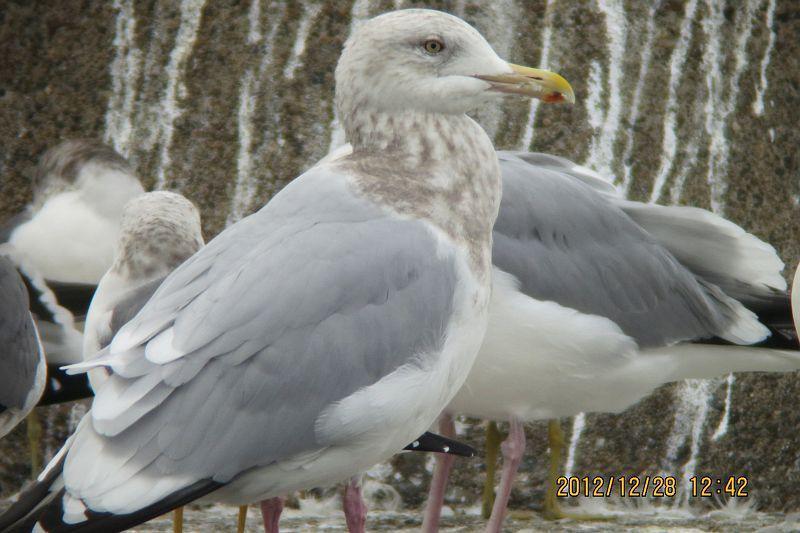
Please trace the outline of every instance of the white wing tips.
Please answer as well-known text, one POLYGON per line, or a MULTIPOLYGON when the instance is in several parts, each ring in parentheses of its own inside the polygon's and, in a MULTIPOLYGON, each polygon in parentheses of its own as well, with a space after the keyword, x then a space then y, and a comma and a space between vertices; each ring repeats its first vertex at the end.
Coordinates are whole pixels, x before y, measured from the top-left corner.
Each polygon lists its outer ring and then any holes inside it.
POLYGON ((787 290, 787 284, 782 274, 784 264, 774 247, 730 221, 707 210, 695 207, 648 204, 620 199, 614 201, 622 210, 688 267, 700 275, 710 274, 710 281, 720 284, 720 280, 734 281, 767 292, 787 290))
POLYGON ((768 338, 771 334, 769 329, 758 321, 757 316, 748 310, 742 307, 743 312, 733 323, 723 335, 726 340, 742 345, 756 344, 768 338))
POLYGON ((768 338, 771 334, 770 330, 763 324, 759 320, 757 315, 748 309, 738 301, 728 296, 721 290, 715 286, 706 284, 706 288, 714 298, 720 301, 727 309, 730 314, 729 317, 730 322, 726 330, 720 334, 720 337, 730 342, 741 345, 745 345, 756 344, 768 338))

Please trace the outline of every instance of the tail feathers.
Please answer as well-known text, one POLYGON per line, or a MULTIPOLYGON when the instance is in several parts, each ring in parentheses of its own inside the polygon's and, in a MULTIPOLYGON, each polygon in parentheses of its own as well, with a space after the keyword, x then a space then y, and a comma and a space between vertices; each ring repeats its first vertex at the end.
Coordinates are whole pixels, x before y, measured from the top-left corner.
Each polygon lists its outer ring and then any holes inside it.
MULTIPOLYGON (((208 479, 198 481, 188 486, 178 490, 147 506, 126 514, 115 514, 104 512, 96 512, 86 507, 82 501, 67 494, 64 486, 63 471, 68 451, 76 437, 74 433, 34 483, 23 489, 17 501, 0 516, 0 533, 22 533, 34 530, 39 531, 64 533, 69 532, 89 532, 104 533, 122 531, 164 514, 219 489, 226 484, 208 479)), ((79 423, 76 434, 89 419, 87 414, 79 423)))
POLYGON ((689 344, 682 344, 674 346, 647 350, 643 359, 662 372, 668 368, 668 375, 664 382, 679 381, 685 379, 705 379, 723 376, 733 372, 788 372, 800 370, 800 352, 757 348, 746 346, 732 346, 689 344))
POLYGON ((761 299, 769 300, 772 295, 785 293, 787 285, 781 273, 784 265, 774 248, 735 224, 709 211, 693 207, 646 204, 617 198, 615 204, 673 254, 679 261, 696 275, 721 288, 726 294, 750 307, 761 299))
POLYGON ((744 307, 741 303, 725 294, 720 288, 702 279, 697 280, 704 289, 708 297, 716 303, 716 308, 725 318, 725 330, 715 333, 722 339, 730 343, 742 345, 752 345, 763 341, 771 336, 768 328, 758 320, 756 314, 744 307))
MULTIPOLYGON (((768 329, 770 335, 758 342, 746 343, 754 347, 781 350, 800 351, 800 340, 792 316, 792 311, 789 294, 776 291, 774 294, 743 302, 744 306, 757 317, 758 321, 768 329)), ((699 340, 700 344, 743 344, 741 343, 716 337, 711 339, 699 340)))
POLYGON ((110 533, 123 531, 148 521, 189 503, 222 487, 225 484, 211 480, 202 480, 175 492, 155 503, 131 513, 123 514, 100 513, 89 510, 84 511, 85 520, 77 523, 67 523, 63 520, 64 512, 63 504, 65 492, 63 487, 54 499, 39 512, 32 523, 26 524, 26 527, 36 525, 44 532, 69 533, 73 532, 88 533, 110 533))

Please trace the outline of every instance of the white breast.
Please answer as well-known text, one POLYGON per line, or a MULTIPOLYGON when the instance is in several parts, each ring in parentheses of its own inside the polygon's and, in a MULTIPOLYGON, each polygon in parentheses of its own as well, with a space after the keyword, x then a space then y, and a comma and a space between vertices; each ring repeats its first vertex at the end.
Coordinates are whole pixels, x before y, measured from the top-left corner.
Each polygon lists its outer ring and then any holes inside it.
POLYGON ((105 271, 110 267, 119 230, 119 221, 105 218, 84 203, 78 192, 69 192, 50 199, 32 219, 14 230, 8 241, 30 261, 45 279, 66 282, 97 283, 105 271))

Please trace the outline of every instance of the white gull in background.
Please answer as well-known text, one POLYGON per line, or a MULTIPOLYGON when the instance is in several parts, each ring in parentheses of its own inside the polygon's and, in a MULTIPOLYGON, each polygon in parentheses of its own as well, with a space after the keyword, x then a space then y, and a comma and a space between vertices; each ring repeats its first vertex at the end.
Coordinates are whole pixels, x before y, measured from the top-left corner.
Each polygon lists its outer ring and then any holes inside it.
POLYGON ((82 343, 81 324, 98 281, 111 264, 119 228, 121 211, 128 200, 143 193, 143 188, 128 161, 107 145, 88 139, 76 139, 63 142, 44 153, 33 174, 33 199, 23 212, 0 226, 0 254, 10 257, 24 277, 30 294, 31 305, 46 352, 49 365, 49 378, 43 402, 48 403, 71 400, 86 395, 85 378, 65 376, 57 367, 81 361, 82 343))
POLYGON ((301 488, 331 484, 362 471, 402 449, 432 424, 465 380, 485 333, 491 282, 491 231, 500 201, 500 177, 495 152, 485 132, 464 113, 505 92, 551 99, 572 97, 570 86, 558 75, 509 65, 498 57, 477 31, 456 17, 425 9, 388 13, 361 25, 347 43, 336 70, 336 104, 354 154, 315 168, 290 183, 262 209, 225 230, 167 277, 135 318, 122 327, 102 355, 79 368, 108 367, 112 373, 98 391, 90 412, 31 489, 0 517, 0 527, 38 526, 45 530, 125 529, 200 497, 239 504, 262 500, 301 488))
MULTIPOLYGON (((488 329, 484 342, 469 377, 442 417, 441 433, 453 435, 452 413, 510 422, 510 434, 502 446, 504 461, 501 482, 486 530, 500 532, 513 480, 525 449, 523 422, 572 416, 582 412, 621 412, 664 383, 690 378, 706 378, 738 371, 788 371, 800 369, 800 358, 795 339, 785 339, 781 331, 770 329, 738 300, 761 309, 776 307, 788 310, 785 279, 780 274, 783 266, 774 249, 734 224, 707 211, 689 207, 667 207, 624 200, 596 174, 566 160, 544 154, 499 153, 504 193, 494 232, 493 261, 495 271, 488 329), (730 346, 760 343, 774 333, 777 346, 795 346, 795 351, 730 346), (722 344, 693 344, 702 339, 722 344)), ((450 466, 449 458, 438 458, 423 530, 436 530, 450 466)), ((564 516, 556 504, 552 470, 545 496, 545 515, 555 518, 564 516)), ((552 465, 558 468, 559 428, 556 421, 551 426, 552 465)))
POLYGON ((26 257, 44 278, 51 281, 96 284, 111 264, 119 228, 120 213, 130 199, 145 191, 127 160, 111 148, 97 141, 84 139, 66 141, 49 150, 42 157, 33 176, 34 193, 32 202, 25 211, 4 225, 0 239, 5 240, 26 257))

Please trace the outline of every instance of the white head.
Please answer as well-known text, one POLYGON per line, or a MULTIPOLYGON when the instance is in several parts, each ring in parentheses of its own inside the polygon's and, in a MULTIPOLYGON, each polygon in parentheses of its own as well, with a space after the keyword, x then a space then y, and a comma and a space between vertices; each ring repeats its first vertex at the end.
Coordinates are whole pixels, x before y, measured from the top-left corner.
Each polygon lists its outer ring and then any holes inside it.
POLYGON ((499 57, 478 31, 457 17, 433 10, 411 9, 387 13, 372 19, 361 25, 347 42, 336 69, 336 102, 341 116, 346 124, 349 117, 363 110, 392 113, 412 110, 425 113, 463 114, 482 105, 489 99, 501 94, 518 94, 550 101, 575 100, 568 83, 558 75, 544 71, 511 65, 499 57))

